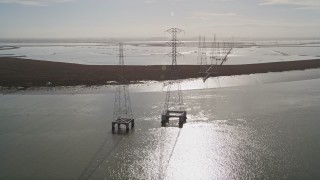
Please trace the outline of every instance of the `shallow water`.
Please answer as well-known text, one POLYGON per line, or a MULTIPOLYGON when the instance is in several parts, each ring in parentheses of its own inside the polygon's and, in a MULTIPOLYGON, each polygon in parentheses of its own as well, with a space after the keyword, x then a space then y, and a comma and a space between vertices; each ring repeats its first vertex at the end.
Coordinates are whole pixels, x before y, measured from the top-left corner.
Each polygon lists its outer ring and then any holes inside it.
MULTIPOLYGON (((238 86, 183 91, 185 106, 188 113, 187 122, 181 130, 173 120, 168 127, 160 127, 160 116, 164 102, 165 92, 153 91, 135 91, 131 92, 132 107, 136 122, 135 128, 127 134, 122 131, 116 134, 111 134, 111 124, 113 112, 114 93, 111 87, 106 91, 95 90, 72 94, 64 93, 40 94, 34 94, 26 92, 0 95, 0 179, 129 179, 275 179, 320 179, 318 168, 320 164, 320 120, 320 79, 313 75, 314 79, 297 79, 291 82, 255 83, 238 86)), ((287 76, 293 75, 277 74, 287 76)))
MULTIPOLYGON (((66 43, 68 42, 54 43, 38 42, 36 43, 0 43, 0 46, 15 46, 19 48, 0 51, 0 56, 23 56, 23 58, 61 62, 96 65, 114 65, 118 64, 118 46, 113 42, 85 43, 66 43)), ((276 42, 260 42, 256 44, 252 44, 251 42, 242 42, 243 44, 239 47, 235 47, 232 52, 228 57, 228 61, 224 64, 245 64, 274 62, 300 60, 315 59, 319 59, 320 55, 320 46, 318 41, 314 42, 315 41, 292 41, 288 42, 284 41, 276 42)), ((130 65, 162 65, 171 64, 171 59, 166 55, 171 51, 171 47, 158 46, 166 42, 140 41, 142 42, 128 42, 125 46, 125 64, 130 65), (152 45, 152 43, 157 43, 157 45, 152 45)), ((178 51, 183 55, 178 58, 178 64, 189 64, 194 65, 198 63, 197 61, 198 49, 195 42, 188 42, 183 46, 178 48, 178 51)), ((207 64, 211 64, 211 61, 209 57, 211 54, 211 48, 207 48, 207 64)))

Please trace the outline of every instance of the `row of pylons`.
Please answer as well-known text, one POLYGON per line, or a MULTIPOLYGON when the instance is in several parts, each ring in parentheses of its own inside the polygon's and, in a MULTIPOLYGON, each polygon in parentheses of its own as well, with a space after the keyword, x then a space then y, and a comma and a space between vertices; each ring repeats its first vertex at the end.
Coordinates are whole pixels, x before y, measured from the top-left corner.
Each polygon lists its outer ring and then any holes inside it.
POLYGON ((199 36, 198 55, 197 60, 197 64, 201 66, 200 67, 199 73, 202 75, 204 83, 210 76, 218 76, 219 70, 218 68, 222 66, 227 60, 228 56, 231 52, 233 48, 233 42, 221 42, 217 41, 216 36, 217 35, 214 35, 214 39, 211 45, 211 53, 209 57, 209 61, 208 63, 207 54, 207 46, 206 41, 204 36, 199 36))
MULTIPOLYGON (((177 40, 177 35, 184 31, 178 28, 172 28, 165 31, 171 35, 171 39, 167 43, 172 47, 171 51, 168 55, 172 57, 172 62, 170 72, 170 79, 167 85, 167 89, 164 107, 161 117, 161 125, 164 126, 168 123, 171 118, 175 118, 179 120, 179 127, 182 128, 184 123, 186 123, 187 115, 184 106, 183 99, 179 77, 178 67, 177 63, 177 59, 180 55, 177 50, 177 47, 182 43, 177 40)), ((129 126, 134 127, 134 120, 131 105, 128 82, 125 77, 124 64, 123 43, 119 43, 119 59, 118 72, 119 76, 117 82, 115 98, 113 119, 112 124, 112 132, 114 132, 117 125, 119 131, 121 129, 121 125, 125 125, 127 133, 129 130, 129 126)))

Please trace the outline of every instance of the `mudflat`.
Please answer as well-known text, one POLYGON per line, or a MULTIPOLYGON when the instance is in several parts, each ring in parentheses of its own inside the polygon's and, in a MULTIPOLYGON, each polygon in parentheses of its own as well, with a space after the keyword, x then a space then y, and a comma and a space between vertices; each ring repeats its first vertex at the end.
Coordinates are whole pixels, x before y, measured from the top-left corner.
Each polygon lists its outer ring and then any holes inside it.
MULTIPOLYGON (((15 57, 0 57, 0 86, 7 87, 57 86, 94 85, 102 85, 114 83, 118 78, 119 66, 115 65, 85 65, 68 63, 44 61, 38 60, 14 58, 15 57)), ((213 66, 210 70, 210 76, 228 76, 259 73, 276 72, 320 68, 320 59, 315 59, 313 60, 305 60, 295 61, 277 62, 253 64, 213 66)), ((125 76, 130 83, 135 83, 141 81, 159 81, 170 80, 170 65, 148 65, 144 66, 140 65, 129 65, 124 66, 125 76)), ((204 74, 199 73, 200 67, 199 65, 180 65, 178 67, 180 79, 195 78, 203 77, 204 74)), ((210 65, 205 68, 209 69, 210 65)))

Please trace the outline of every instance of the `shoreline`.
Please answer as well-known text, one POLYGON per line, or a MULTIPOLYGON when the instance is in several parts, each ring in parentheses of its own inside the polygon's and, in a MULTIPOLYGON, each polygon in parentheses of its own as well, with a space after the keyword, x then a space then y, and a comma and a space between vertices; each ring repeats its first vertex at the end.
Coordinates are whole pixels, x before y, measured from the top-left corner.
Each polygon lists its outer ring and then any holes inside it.
MULTIPOLYGON (((73 86, 83 85, 87 86, 115 84, 117 79, 118 65, 86 65, 57 62, 46 61, 27 59, 22 59, 11 57, 0 57, 0 87, 22 87, 26 88, 31 87, 44 87, 73 86)), ((320 68, 320 59, 316 59, 314 60, 306 60, 294 61, 276 62, 255 64, 227 65, 219 66, 217 73, 212 73, 209 77, 220 76, 230 76, 262 73, 275 72, 279 72, 297 70, 313 69, 320 68)), ((125 77, 131 84, 138 83, 142 81, 161 81, 170 80, 170 65, 125 65, 125 77)), ((203 77, 203 75, 199 73, 200 65, 178 65, 180 79, 199 78, 203 77)), ((216 68, 213 66, 212 70, 216 68)))

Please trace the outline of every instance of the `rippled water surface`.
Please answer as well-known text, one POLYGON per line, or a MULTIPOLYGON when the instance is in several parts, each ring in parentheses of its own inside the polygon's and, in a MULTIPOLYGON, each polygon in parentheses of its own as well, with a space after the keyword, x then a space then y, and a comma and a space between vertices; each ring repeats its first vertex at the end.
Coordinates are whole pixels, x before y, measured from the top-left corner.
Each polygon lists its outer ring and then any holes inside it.
POLYGON ((91 93, 59 94, 48 94, 12 93, 0 95, 0 179, 140 179, 320 179, 320 153, 320 120, 320 78, 315 79, 267 84, 261 83, 255 83, 244 86, 199 89, 183 91, 186 110, 188 118, 183 128, 179 129, 176 121, 172 121, 168 127, 160 127, 160 116, 164 102, 165 92, 153 91, 135 91, 131 92, 132 107, 136 122, 135 128, 126 133, 122 130, 115 134, 111 134, 111 124, 113 112, 114 93, 111 87, 108 91, 95 91, 91 93))

